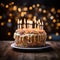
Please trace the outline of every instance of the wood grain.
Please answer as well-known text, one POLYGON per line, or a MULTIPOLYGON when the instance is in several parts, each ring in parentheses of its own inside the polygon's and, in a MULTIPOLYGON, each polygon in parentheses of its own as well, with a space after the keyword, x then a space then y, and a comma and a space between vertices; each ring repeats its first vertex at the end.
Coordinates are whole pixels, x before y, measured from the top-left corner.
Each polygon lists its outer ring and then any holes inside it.
POLYGON ((51 45, 52 48, 47 49, 43 50, 35 51, 27 51, 29 50, 25 51, 27 50, 21 50, 13 49, 12 50, 11 45, 14 41, 0 41, 0 60, 60 60, 60 41, 48 41, 51 45))

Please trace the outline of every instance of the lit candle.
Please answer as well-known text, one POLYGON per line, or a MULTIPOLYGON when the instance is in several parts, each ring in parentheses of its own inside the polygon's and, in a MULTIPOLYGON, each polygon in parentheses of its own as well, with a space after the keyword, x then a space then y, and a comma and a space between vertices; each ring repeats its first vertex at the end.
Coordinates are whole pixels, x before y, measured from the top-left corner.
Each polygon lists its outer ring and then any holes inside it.
POLYGON ((17 24, 18 24, 17 26, 18 30, 20 27, 19 22, 19 18, 17 24))
POLYGON ((26 28, 26 19, 24 19, 24 28, 26 28))
POLYGON ((38 23, 40 24, 40 19, 38 19, 38 23))
POLYGON ((27 28, 29 28, 29 21, 27 19, 27 28))
POLYGON ((29 28, 32 28, 32 23, 34 22, 30 21, 29 24, 29 28))
POLYGON ((43 30, 43 23, 44 22, 40 23, 40 29, 43 30))
POLYGON ((44 25, 42 20, 42 31, 43 29, 43 25, 44 25))
POLYGON ((39 18, 38 21, 38 27, 36 28, 40 29, 40 25, 41 23, 39 18))
POLYGON ((30 21, 27 21, 28 25, 27 26, 28 28, 32 28, 32 23, 34 22, 30 21))
POLYGON ((38 21, 36 21, 37 29, 38 27, 38 21))
POLYGON ((22 20, 20 20, 20 28, 22 28, 21 23, 22 25, 22 20))
POLYGON ((43 29, 41 28, 42 26, 41 25, 41 21, 40 24, 40 29, 43 29))
POLYGON ((26 25, 26 19, 24 17, 24 22, 26 25))
POLYGON ((36 19, 35 21, 35 29, 36 27, 36 19))
POLYGON ((38 30, 40 27, 40 20, 38 18, 37 25, 38 30))
POLYGON ((24 24, 24 28, 26 28, 26 24, 24 24))

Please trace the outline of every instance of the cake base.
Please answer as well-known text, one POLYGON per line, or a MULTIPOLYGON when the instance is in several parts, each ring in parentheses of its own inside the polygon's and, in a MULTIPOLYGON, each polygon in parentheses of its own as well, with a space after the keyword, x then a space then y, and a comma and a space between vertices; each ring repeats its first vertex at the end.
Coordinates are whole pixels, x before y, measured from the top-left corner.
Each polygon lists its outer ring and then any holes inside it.
POLYGON ((16 43, 12 43, 11 46, 13 48, 18 49, 29 50, 36 50, 49 48, 52 46, 50 44, 46 42, 45 46, 43 46, 37 47, 39 46, 35 47, 30 47, 24 48, 26 47, 20 47, 16 46, 16 43))

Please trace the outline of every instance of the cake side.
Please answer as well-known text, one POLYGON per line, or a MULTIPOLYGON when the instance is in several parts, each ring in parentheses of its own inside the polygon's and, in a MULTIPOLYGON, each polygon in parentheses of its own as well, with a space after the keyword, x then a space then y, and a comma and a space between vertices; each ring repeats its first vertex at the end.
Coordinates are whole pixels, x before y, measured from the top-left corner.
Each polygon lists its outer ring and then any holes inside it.
POLYGON ((14 38, 15 40, 16 46, 25 47, 33 47, 38 46, 36 47, 41 46, 45 46, 45 42, 46 42, 47 35, 45 31, 46 30, 34 29, 36 28, 32 29, 17 29, 14 34, 14 38))

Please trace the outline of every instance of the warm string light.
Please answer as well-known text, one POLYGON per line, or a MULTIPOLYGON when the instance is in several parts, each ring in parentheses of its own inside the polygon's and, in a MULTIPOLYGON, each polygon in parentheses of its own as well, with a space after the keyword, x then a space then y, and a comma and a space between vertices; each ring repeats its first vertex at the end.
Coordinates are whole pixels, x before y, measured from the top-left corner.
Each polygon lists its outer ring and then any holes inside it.
POLYGON ((60 9, 59 10, 58 8, 57 13, 60 13, 60 9))
POLYGON ((60 27, 60 23, 57 23, 57 26, 60 27))
MULTIPOLYGON (((23 11, 28 11, 28 9, 29 8, 25 7, 24 6, 23 11)), ((31 8, 30 7, 30 9, 31 9, 31 8)))
POLYGON ((48 39, 51 40, 52 38, 52 36, 48 36, 48 39))
POLYGON ((2 16, 0 16, 0 19, 2 19, 2 16))
POLYGON ((45 17, 41 18, 45 21, 48 19, 45 17))
POLYGON ((9 3, 9 5, 14 5, 14 2, 10 2, 12 3, 9 3))
POLYGON ((32 7, 35 8, 35 5, 33 3, 32 7))
POLYGON ((48 11, 44 10, 43 9, 43 13, 46 13, 48 11))
POLYGON ((37 4, 37 7, 41 6, 39 5, 41 4, 37 4))
POLYGON ((55 35, 58 36, 59 36, 59 33, 57 31, 55 35))
POLYGON ((32 10, 32 6, 31 7, 30 5, 29 10, 32 10))
POLYGON ((1 26, 4 26, 4 22, 1 22, 1 26))
POLYGON ((8 36, 12 35, 11 34, 11 32, 8 32, 8 36))
POLYGON ((21 8, 18 8, 18 12, 21 12, 21 8))
POLYGON ((51 8, 51 12, 55 12, 55 8, 51 8))
POLYGON ((5 7, 8 8, 10 6, 6 5, 5 7))
POLYGON ((39 8, 39 12, 42 12, 42 8, 39 8))
POLYGON ((12 13, 9 13, 9 16, 12 17, 13 16, 12 13))
POLYGON ((54 22, 52 23, 56 23, 56 19, 51 20, 54 22))
POLYGON ((17 11, 17 6, 13 6, 13 11, 17 11))
POLYGON ((54 17, 55 16, 51 16, 50 19, 53 19, 54 17))
POLYGON ((8 19, 9 24, 11 21, 11 19, 8 19))

